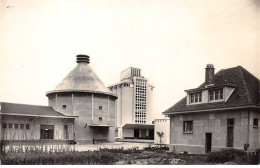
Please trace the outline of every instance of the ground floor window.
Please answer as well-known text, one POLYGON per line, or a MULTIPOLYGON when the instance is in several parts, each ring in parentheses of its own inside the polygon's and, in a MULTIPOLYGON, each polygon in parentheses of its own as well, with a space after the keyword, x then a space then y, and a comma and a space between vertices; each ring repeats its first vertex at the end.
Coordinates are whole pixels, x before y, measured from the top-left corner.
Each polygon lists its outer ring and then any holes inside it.
POLYGON ((68 126, 69 125, 64 125, 64 139, 69 139, 68 126))
POLYGON ((193 122, 191 121, 184 121, 183 124, 183 133, 192 133, 193 131, 193 122))
POLYGON ((115 131, 115 137, 118 137, 118 128, 116 128, 115 131))
POLYGON ((41 128, 41 132, 40 139, 54 139, 54 135, 53 137, 54 133, 54 125, 41 125, 40 128, 41 128))

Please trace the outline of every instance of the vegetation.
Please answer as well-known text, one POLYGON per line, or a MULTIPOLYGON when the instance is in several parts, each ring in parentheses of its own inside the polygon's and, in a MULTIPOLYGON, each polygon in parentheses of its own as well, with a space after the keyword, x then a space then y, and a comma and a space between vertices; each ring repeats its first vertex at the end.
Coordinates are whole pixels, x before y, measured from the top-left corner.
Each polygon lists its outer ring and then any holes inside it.
POLYGON ((10 147, 1 157, 1 164, 8 165, 42 165, 40 164, 49 165, 72 165, 77 164, 92 165, 119 164, 123 165, 130 164, 157 165, 180 165, 184 164, 191 165, 198 165, 205 164, 203 165, 214 164, 257 164, 259 163, 257 155, 249 155, 245 152, 241 150, 229 149, 224 149, 220 151, 212 152, 206 155, 186 154, 188 153, 181 154, 177 154, 172 152, 168 152, 169 148, 167 146, 157 145, 150 146, 140 150, 136 147, 129 149, 120 148, 118 149, 110 149, 106 148, 95 151, 77 152, 73 150, 75 148, 62 145, 56 146, 45 145, 41 146, 35 146, 26 146, 22 148, 16 147, 10 147))
POLYGON ((232 149, 223 149, 219 151, 210 152, 207 156, 207 158, 208 162, 215 163, 223 163, 232 162, 238 164, 258 164, 259 162, 257 154, 249 154, 247 153, 243 150, 234 149, 230 148, 232 149))
POLYGON ((89 164, 93 165, 100 164, 98 165, 108 164, 112 164, 116 161, 117 161, 115 156, 108 152, 100 152, 96 151, 92 152, 89 151, 85 152, 39 152, 17 153, 13 153, 15 152, 4 154, 2 158, 2 164, 7 165, 35 165, 33 164, 42 165, 56 165, 75 164, 89 164))
POLYGON ((164 136, 165 135, 164 132, 157 132, 157 135, 160 139, 160 143, 162 143, 162 139, 164 136))

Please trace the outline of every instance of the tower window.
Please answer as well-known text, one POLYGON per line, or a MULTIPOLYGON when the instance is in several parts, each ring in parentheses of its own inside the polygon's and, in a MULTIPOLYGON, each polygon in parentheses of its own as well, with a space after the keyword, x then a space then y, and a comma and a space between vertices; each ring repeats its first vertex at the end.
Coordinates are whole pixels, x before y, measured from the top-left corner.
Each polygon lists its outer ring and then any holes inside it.
POLYGON ((19 125, 20 124, 14 124, 14 129, 18 129, 19 125))
POLYGON ((99 110, 102 110, 102 106, 99 106, 99 110))
POLYGON ((253 127, 256 128, 258 127, 258 120, 259 119, 255 118, 253 120, 253 127))
POLYGON ((62 105, 62 108, 65 109, 66 109, 66 105, 62 105))
POLYGON ((11 123, 9 123, 8 126, 9 129, 13 129, 13 124, 11 123))
POLYGON ((3 123, 3 129, 7 129, 7 123, 3 123))
POLYGON ((20 129, 24 129, 24 124, 20 124, 20 129))
POLYGON ((99 121, 102 121, 102 117, 99 117, 99 121))
POLYGON ((26 124, 26 129, 30 129, 30 125, 28 124, 26 124))

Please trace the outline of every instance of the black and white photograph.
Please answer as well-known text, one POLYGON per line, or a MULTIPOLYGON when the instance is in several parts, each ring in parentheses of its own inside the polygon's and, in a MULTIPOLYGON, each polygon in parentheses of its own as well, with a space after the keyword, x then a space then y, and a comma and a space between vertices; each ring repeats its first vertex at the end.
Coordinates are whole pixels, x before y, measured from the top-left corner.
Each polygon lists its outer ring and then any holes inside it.
POLYGON ((260 165, 260 0, 47 0, 0 0, 0 165, 87 165, 106 165, 115 166, 144 165, 148 166, 193 165, 228 165, 233 167, 237 165, 260 165))

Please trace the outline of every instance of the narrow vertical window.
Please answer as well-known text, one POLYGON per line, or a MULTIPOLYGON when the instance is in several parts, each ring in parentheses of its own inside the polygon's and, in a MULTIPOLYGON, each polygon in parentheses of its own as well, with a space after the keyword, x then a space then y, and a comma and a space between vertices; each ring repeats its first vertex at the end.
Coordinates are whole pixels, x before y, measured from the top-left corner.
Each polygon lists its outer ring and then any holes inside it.
POLYGON ((254 128, 258 128, 258 120, 259 119, 255 118, 253 120, 253 126, 254 128))

